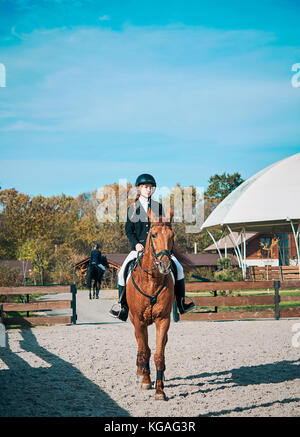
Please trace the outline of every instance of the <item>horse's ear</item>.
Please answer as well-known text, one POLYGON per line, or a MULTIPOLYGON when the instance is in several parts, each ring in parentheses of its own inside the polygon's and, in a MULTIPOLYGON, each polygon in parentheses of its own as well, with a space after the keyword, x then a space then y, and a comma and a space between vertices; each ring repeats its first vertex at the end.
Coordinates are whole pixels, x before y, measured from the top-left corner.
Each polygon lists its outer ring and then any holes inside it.
POLYGON ((169 211, 168 215, 165 216, 163 220, 166 223, 171 223, 173 218, 174 213, 173 213, 172 209, 169 209, 169 211))

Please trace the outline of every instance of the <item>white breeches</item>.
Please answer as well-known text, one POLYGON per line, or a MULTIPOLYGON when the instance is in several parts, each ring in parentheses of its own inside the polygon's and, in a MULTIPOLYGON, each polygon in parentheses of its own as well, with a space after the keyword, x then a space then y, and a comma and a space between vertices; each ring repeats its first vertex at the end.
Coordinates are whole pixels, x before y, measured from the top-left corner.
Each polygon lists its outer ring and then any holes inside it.
MULTIPOLYGON (((137 258, 137 256, 138 252, 133 250, 128 255, 124 261, 122 265, 118 274, 118 284, 122 286, 125 286, 124 276, 124 272, 128 263, 132 260, 137 258)), ((171 255, 171 258, 174 262, 176 266, 177 272, 177 280, 180 280, 184 278, 184 273, 183 268, 177 259, 174 255, 171 255)))

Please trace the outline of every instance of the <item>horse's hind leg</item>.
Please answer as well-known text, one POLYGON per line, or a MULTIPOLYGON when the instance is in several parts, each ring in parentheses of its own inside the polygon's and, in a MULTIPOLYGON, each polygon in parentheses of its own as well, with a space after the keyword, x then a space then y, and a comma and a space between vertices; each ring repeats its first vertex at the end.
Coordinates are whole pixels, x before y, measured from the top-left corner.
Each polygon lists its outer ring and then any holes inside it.
POLYGON ((167 400, 164 391, 164 383, 163 385, 165 366, 165 349, 168 338, 167 335, 170 323, 170 319, 164 319, 162 320, 155 321, 156 327, 156 351, 154 356, 154 360, 156 367, 156 384, 155 389, 156 387, 155 398, 157 400, 167 400))
POLYGON ((99 294, 101 283, 97 281, 96 286, 96 299, 99 299, 99 294))
POLYGON ((141 380, 141 388, 146 390, 151 388, 150 369, 149 363, 151 354, 151 351, 148 345, 148 331, 146 325, 141 325, 139 321, 134 324, 135 330, 135 334, 138 346, 137 363, 137 378, 139 383, 141 380))

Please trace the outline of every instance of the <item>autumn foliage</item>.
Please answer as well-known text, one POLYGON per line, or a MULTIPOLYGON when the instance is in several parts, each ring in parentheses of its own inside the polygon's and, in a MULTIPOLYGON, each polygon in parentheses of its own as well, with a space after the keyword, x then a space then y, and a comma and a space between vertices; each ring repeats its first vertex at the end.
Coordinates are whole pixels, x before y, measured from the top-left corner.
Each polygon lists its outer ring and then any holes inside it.
MULTIPOLYGON (((33 266, 32 282, 37 284, 54 283, 69 283, 74 282, 74 264, 90 255, 91 245, 95 242, 99 243, 103 254, 108 253, 127 253, 131 250, 125 232, 125 222, 117 220, 113 222, 99 222, 96 213, 99 202, 96 192, 81 194, 75 198, 62 194, 58 196, 44 197, 40 195, 32 197, 12 188, 0 191, 0 260, 30 260, 33 266)), ((205 212, 205 218, 217 205, 224 198, 225 188, 227 193, 243 181, 236 172, 234 175, 215 175, 210 178, 210 184, 205 194, 206 207, 205 212)), ((193 252, 195 242, 199 253, 212 242, 206 233, 187 233, 184 222, 174 222, 173 227, 175 234, 175 242, 178 248, 185 252, 193 252)), ((114 183, 108 187, 116 192, 116 200, 125 195, 132 188, 130 184, 126 188, 114 183), (119 189, 126 190, 120 193, 119 189)), ((4 284, 6 275, 0 272, 0 285, 4 284)), ((219 237, 218 231, 214 237, 219 237)))

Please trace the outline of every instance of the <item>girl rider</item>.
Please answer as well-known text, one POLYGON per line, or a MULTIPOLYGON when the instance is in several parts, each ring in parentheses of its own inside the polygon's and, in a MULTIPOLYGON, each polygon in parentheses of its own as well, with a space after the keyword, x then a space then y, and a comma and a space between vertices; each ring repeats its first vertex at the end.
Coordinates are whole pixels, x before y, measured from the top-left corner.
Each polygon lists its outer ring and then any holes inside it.
MULTIPOLYGON (((154 214, 158 216, 163 213, 162 205, 151 198, 156 186, 156 180, 149 174, 141 174, 136 180, 135 184, 138 189, 138 193, 134 202, 128 209, 127 220, 125 227, 125 231, 131 245, 132 250, 124 261, 118 275, 119 304, 117 310, 115 304, 110 311, 111 316, 118 317, 121 321, 126 321, 128 317, 128 308, 126 298, 126 285, 124 275, 127 266, 130 261, 137 258, 138 254, 144 250, 145 245, 150 225, 148 215, 148 208, 151 201, 151 208, 154 214)), ((177 273, 177 278, 175 278, 175 295, 179 311, 182 314, 191 310, 195 305, 192 300, 190 303, 185 303, 185 293, 184 276, 183 267, 172 253, 171 259, 175 262, 177 273)))

